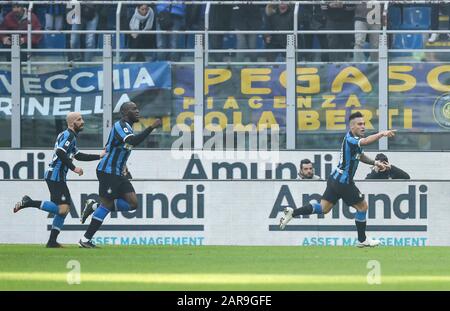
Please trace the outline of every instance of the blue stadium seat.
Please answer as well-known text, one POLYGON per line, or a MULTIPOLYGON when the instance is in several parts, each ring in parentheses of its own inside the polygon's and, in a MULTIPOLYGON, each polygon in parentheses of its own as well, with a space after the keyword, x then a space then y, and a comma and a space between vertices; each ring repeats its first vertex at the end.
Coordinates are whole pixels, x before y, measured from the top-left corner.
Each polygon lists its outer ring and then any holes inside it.
POLYGON ((395 49, 422 49, 423 47, 423 34, 405 34, 401 33, 403 34, 394 34, 393 37, 393 43, 392 48, 395 49))
POLYGON ((236 49, 237 44, 236 43, 236 35, 234 34, 227 34, 229 35, 224 35, 223 40, 223 49, 236 49))
POLYGON ((265 49, 265 47, 264 36, 261 34, 257 36, 256 48, 259 49, 265 49))
POLYGON ((401 26, 402 29, 414 29, 425 30, 430 29, 431 23, 431 7, 403 7, 403 22, 401 26))
MULTIPOLYGON (((423 45, 424 43, 423 38, 423 34, 405 34, 401 33, 403 34, 394 34, 393 36, 392 49, 423 49, 423 45)), ((401 57, 410 56, 413 54, 408 52, 403 53, 399 52, 393 52, 391 57, 401 57)))
POLYGON ((58 49, 65 49, 66 47, 66 35, 64 34, 44 34, 39 44, 39 48, 58 49))
MULTIPOLYGON (((42 38, 40 42, 36 48, 43 49, 66 49, 66 34, 43 34, 42 38)), ((50 59, 53 60, 60 59, 61 61, 65 60, 65 52, 50 52, 37 52, 32 54, 35 61, 46 61, 50 59)))
POLYGON ((389 29, 391 29, 395 30, 400 29, 400 26, 402 21, 401 12, 401 8, 397 6, 389 6, 388 11, 388 24, 389 29))

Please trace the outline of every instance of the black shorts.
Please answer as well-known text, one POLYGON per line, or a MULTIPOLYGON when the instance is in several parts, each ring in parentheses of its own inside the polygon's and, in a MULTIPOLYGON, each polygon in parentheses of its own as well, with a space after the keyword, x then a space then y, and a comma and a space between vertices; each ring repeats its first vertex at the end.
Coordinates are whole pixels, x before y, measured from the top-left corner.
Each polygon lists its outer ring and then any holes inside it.
POLYGON ((121 197, 126 193, 136 192, 135 191, 132 185, 128 179, 124 176, 119 176, 112 174, 105 173, 97 170, 97 177, 99 181, 99 196, 112 200, 121 197))
POLYGON ((342 198, 345 203, 349 206, 353 206, 358 203, 362 202, 364 200, 364 196, 359 190, 356 186, 353 181, 348 184, 340 183, 334 179, 330 176, 327 181, 327 187, 322 197, 324 199, 334 204, 341 198, 342 198))
POLYGON ((48 180, 46 180, 47 185, 49 189, 51 197, 51 201, 57 205, 66 204, 71 204, 71 196, 68 188, 66 182, 60 182, 48 180))

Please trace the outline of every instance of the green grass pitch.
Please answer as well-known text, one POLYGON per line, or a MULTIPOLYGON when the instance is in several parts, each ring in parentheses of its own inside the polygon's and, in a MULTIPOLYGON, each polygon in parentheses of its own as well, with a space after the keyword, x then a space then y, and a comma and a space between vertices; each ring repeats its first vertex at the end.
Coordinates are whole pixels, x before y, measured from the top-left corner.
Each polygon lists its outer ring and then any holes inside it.
MULTIPOLYGON (((450 290, 450 247, 382 247, 370 249, 359 249, 352 247, 309 247, 263 246, 253 247, 231 246, 127 246, 106 246, 99 249, 80 249, 74 245, 69 245, 62 249, 47 249, 41 245, 0 245, 0 290, 158 290, 165 291, 178 290, 185 291, 196 290, 284 290, 288 291, 321 290, 450 290), (80 264, 81 284, 68 285, 67 279, 76 280, 67 265, 70 260, 77 260, 80 264), (371 260, 378 260, 381 273, 380 284, 368 284, 367 275, 376 271, 367 263, 371 260)), ((370 276, 369 280, 377 280, 370 276)))

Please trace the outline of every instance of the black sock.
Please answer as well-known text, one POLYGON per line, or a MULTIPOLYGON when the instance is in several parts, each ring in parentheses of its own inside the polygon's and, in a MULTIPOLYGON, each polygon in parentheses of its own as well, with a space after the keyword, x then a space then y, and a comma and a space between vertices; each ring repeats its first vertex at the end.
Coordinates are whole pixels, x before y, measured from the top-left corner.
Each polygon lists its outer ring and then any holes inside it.
POLYGON ((55 229, 51 229, 51 231, 50 235, 49 240, 48 242, 52 243, 56 243, 57 238, 60 232, 59 230, 55 229))
POLYGON ((86 239, 91 240, 102 224, 102 222, 98 220, 93 218, 84 236, 86 239))
POLYGON ((296 209, 294 209, 293 216, 304 215, 309 215, 313 213, 313 208, 311 204, 308 204, 306 205, 296 209))
POLYGON ((34 200, 32 200, 28 202, 25 207, 31 207, 40 208, 40 207, 42 203, 42 201, 34 200))
POLYGON ((358 238, 359 242, 364 242, 366 239, 366 233, 365 235, 366 229, 366 221, 355 221, 356 227, 357 228, 358 238))

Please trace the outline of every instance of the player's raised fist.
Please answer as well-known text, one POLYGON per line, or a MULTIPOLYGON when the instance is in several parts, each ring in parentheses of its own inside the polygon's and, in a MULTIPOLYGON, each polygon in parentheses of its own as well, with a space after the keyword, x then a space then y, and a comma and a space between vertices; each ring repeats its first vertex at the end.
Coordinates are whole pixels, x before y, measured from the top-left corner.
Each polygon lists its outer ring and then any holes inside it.
POLYGON ((152 127, 155 128, 159 128, 157 127, 161 126, 162 123, 160 119, 157 119, 153 122, 152 127))

